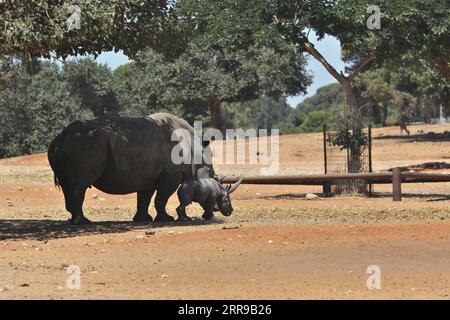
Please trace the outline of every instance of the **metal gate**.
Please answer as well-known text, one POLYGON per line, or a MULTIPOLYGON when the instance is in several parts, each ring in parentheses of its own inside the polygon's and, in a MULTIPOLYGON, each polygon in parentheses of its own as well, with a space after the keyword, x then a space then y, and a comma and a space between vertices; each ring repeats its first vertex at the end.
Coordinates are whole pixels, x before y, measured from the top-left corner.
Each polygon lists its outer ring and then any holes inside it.
MULTIPOLYGON (((357 149, 358 153, 351 150, 351 147, 345 146, 339 146, 334 143, 337 131, 328 131, 324 124, 323 129, 324 172, 326 174, 362 173, 373 171, 372 164, 372 131, 370 126, 362 131, 362 133, 365 143, 361 143, 357 149)), ((372 185, 366 183, 366 180, 337 180, 324 186, 324 192, 326 195, 348 193, 366 193, 370 195, 373 192, 372 185)), ((352 132, 348 130, 345 132, 339 132, 339 134, 351 136, 352 132)))

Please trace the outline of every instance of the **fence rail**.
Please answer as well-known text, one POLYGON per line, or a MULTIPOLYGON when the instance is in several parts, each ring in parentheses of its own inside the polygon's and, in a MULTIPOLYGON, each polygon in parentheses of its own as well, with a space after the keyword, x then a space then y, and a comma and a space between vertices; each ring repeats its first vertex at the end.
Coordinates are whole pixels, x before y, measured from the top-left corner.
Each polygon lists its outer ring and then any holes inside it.
MULTIPOLYGON (((247 184, 282 185, 320 185, 324 186, 340 180, 364 180, 371 184, 393 184, 393 201, 401 201, 401 183, 421 183, 444 182, 450 182, 450 174, 419 173, 415 172, 402 172, 399 168, 395 168, 390 172, 376 172, 358 173, 336 174, 299 175, 267 176, 252 176, 244 177, 242 183, 247 184)), ((237 181, 238 177, 225 177, 223 180, 224 183, 233 183, 237 181)))

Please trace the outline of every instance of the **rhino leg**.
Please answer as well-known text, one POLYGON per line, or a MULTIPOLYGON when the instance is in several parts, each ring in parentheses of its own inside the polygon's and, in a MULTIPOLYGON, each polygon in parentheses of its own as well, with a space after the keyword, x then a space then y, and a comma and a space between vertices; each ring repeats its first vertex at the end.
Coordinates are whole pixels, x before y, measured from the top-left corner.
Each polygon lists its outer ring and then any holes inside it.
POLYGON ((202 216, 203 219, 205 220, 209 220, 213 218, 214 217, 214 213, 213 213, 215 205, 216 205, 215 202, 211 201, 206 201, 205 203, 201 203, 202 208, 205 210, 202 216))
POLYGON ((72 224, 77 225, 88 224, 91 222, 84 215, 82 210, 82 206, 84 201, 85 196, 85 192, 88 187, 80 184, 75 186, 62 186, 65 199, 66 209, 68 211, 71 213, 72 217, 69 221, 72 224))
POLYGON ((214 216, 213 212, 211 211, 205 211, 202 216, 203 219, 206 220, 211 220, 214 216))
POLYGON ((182 173, 176 173, 174 174, 169 174, 161 176, 157 185, 157 193, 155 199, 155 206, 157 214, 154 221, 162 222, 165 221, 174 221, 174 218, 167 213, 165 208, 167 204, 168 200, 172 194, 176 191, 182 180, 182 173))
POLYGON ((191 221, 192 219, 188 216, 187 215, 185 210, 186 206, 182 205, 181 205, 176 209, 178 216, 177 221, 191 221))
POLYGON ((177 221, 189 221, 193 220, 186 214, 186 207, 191 204, 191 203, 192 202, 187 199, 180 199, 180 204, 176 209, 177 214, 178 216, 177 221))
POLYGON ((176 209, 178 217, 177 221, 189 221, 193 220, 191 218, 187 216, 185 208, 190 205, 192 203, 193 195, 193 189, 191 188, 186 188, 180 187, 178 190, 178 197, 180 205, 176 209))
POLYGON ((137 193, 137 211, 133 219, 134 222, 149 222, 153 221, 152 217, 149 215, 148 210, 149 205, 152 198, 155 190, 153 189, 151 190, 137 193))

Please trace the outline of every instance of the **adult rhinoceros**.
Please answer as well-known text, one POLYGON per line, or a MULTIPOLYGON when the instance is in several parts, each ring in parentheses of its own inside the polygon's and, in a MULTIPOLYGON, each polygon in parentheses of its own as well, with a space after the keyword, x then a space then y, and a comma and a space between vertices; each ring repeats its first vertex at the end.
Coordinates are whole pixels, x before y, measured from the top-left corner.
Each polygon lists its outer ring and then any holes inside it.
MULTIPOLYGON (((171 136, 175 129, 184 129, 189 135, 193 136, 193 128, 184 120, 167 113, 158 113, 145 118, 130 118, 108 117, 87 121, 75 121, 68 125, 50 144, 48 151, 48 159, 54 174, 55 184, 63 189, 66 208, 72 215, 70 222, 74 224, 82 224, 91 222, 84 216, 82 209, 86 189, 92 185, 106 193, 115 194, 122 194, 137 193, 137 211, 133 219, 135 221, 152 221, 152 217, 148 213, 148 206, 156 190, 155 206, 157 213, 155 221, 173 221, 172 217, 168 215, 165 209, 168 200, 183 180, 190 178, 196 172, 202 172, 203 176, 214 177, 214 171, 212 165, 208 165, 206 159, 201 157, 201 164, 192 165, 188 163, 177 164, 172 161, 171 156, 172 149, 177 145, 178 141, 172 141, 171 136)), ((190 145, 190 150, 194 150, 192 143, 187 141, 190 145)))

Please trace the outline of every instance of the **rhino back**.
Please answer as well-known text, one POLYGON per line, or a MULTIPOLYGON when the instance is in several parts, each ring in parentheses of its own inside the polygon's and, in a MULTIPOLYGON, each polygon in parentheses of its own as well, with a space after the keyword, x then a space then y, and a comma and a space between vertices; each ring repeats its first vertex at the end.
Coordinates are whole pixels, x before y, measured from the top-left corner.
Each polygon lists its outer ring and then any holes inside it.
MULTIPOLYGON (((167 171, 172 164, 170 157, 172 145, 163 128, 153 121, 149 119, 137 118, 106 118, 94 120, 108 138, 108 159, 103 174, 94 185, 100 189, 107 192, 120 194, 146 190, 152 186, 163 172, 167 171)), ((183 170, 182 167, 173 169, 183 170)))
POLYGON ((192 134, 194 133, 193 127, 186 121, 172 114, 166 113, 160 112, 162 113, 156 113, 152 114, 147 118, 151 119, 169 133, 171 134, 177 129, 184 129, 188 131, 192 134))
MULTIPOLYGON (((195 149, 193 143, 194 139, 194 128, 186 121, 172 114, 161 112, 163 113, 156 113, 152 114, 147 118, 153 120, 164 129, 169 140, 173 139, 172 134, 176 137, 177 141, 180 141, 180 136, 182 136, 181 143, 183 146, 183 150, 191 150, 192 154, 197 160, 202 159, 202 164, 195 163, 195 169, 194 169, 198 177, 203 177, 203 178, 216 176, 212 164, 212 153, 209 145, 205 148, 202 147, 201 143, 195 149), (176 131, 176 130, 181 129, 183 130, 176 131)), ((191 171, 192 173, 192 166, 191 171)))
POLYGON ((96 180, 102 173, 106 163, 107 153, 107 138, 99 131, 97 126, 89 121, 75 121, 68 125, 51 143, 48 150, 48 158, 55 175, 55 184, 60 185, 71 185, 79 183, 89 184, 96 180))

